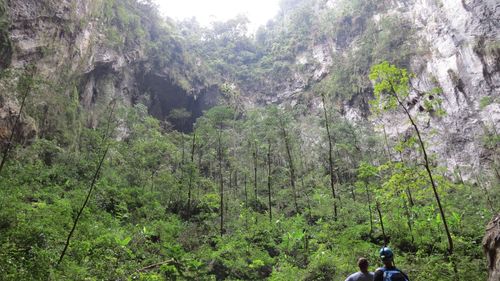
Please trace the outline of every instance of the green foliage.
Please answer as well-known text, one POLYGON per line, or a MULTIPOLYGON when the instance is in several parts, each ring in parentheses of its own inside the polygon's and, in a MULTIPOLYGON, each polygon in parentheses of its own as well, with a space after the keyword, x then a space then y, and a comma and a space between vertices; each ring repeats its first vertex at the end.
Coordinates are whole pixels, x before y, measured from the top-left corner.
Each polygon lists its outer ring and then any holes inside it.
POLYGON ((479 104, 481 109, 483 109, 493 103, 493 98, 489 96, 486 96, 482 98, 481 99, 479 104))
MULTIPOLYGON (((289 191, 285 146, 273 126, 278 126, 276 114, 285 119, 290 129, 294 127, 295 118, 274 108, 251 113, 243 120, 234 120, 234 113, 226 107, 215 108, 198 122, 194 165, 190 168, 196 170, 191 217, 185 217, 187 173, 183 172, 180 151, 182 144, 177 133, 164 133, 158 122, 147 115, 142 105, 121 115, 130 130, 125 141, 113 143, 89 207, 85 212, 67 257, 59 269, 53 267, 76 211, 85 195, 85 188, 93 173, 100 150, 101 130, 82 129, 77 152, 53 141, 41 139, 31 146, 17 148, 14 159, 1 183, 0 235, 1 239, 0 255, 1 273, 5 280, 34 279, 86 279, 193 280, 233 279, 252 280, 333 280, 342 279, 356 269, 355 260, 362 255, 375 263, 381 240, 381 231, 376 218, 371 232, 366 187, 371 194, 372 212, 375 200, 380 201, 386 230, 392 247, 396 250, 398 264, 416 280, 429 279, 448 280, 450 267, 445 257, 446 243, 440 231, 440 219, 427 192, 426 175, 408 164, 388 162, 382 165, 372 165, 366 160, 357 164, 355 177, 339 172, 346 182, 340 190, 343 206, 339 221, 333 222, 329 193, 322 169, 300 170, 305 185, 299 184, 299 204, 303 212, 290 216, 292 195, 289 191), (264 145, 269 138, 273 143, 273 211, 276 217, 270 223, 265 212, 245 205, 243 175, 251 172, 252 155, 241 138, 257 142, 259 171, 265 164, 264 145), (216 154, 210 153, 217 145, 213 140, 216 129, 223 129, 226 156, 223 168, 239 171, 239 182, 223 173, 227 189, 226 234, 220 239, 217 226, 220 198, 218 194, 217 177, 213 175, 216 154), (409 209, 412 228, 408 227, 404 205, 409 199, 407 190, 412 191, 413 205, 409 209), (360 182, 354 190, 355 199, 348 195, 349 177, 360 182), (436 271, 436 265, 447 270, 436 271)), ((480 245, 483 224, 490 216, 481 194, 472 192, 472 187, 466 185, 454 186, 445 177, 438 177, 457 243, 456 252, 463 257, 457 264, 468 278, 484 278, 485 270, 479 265, 483 261, 480 245)), ((351 155, 351 160, 358 159, 356 150, 345 145, 357 142, 359 131, 344 124, 332 127, 338 142, 339 155, 351 155)), ((354 172, 346 157, 336 159, 339 169, 354 172)), ((259 196, 265 195, 264 181, 259 179, 259 196)), ((296 139, 290 138, 295 144, 293 154, 300 153, 296 139)), ((311 159, 310 165, 318 165, 319 159, 311 159)))
POLYGON ((0 3, 0 71, 9 66, 11 59, 12 52, 12 48, 10 39, 8 31, 10 26, 10 23, 7 10, 7 5, 6 0, 1 0, 0 3))
MULTIPOLYGON (((410 86, 410 81, 411 75, 407 73, 407 69, 399 68, 385 61, 372 67, 369 78, 375 82, 374 91, 375 99, 370 102, 372 111, 373 113, 378 114, 389 111, 393 111, 398 108, 406 110, 409 110, 408 107, 411 103, 410 98, 411 91, 410 86)), ((427 112, 441 116, 445 114, 441 107, 441 100, 440 95, 443 91, 439 88, 434 88, 431 91, 420 93, 422 100, 421 111, 427 112)))
POLYGON ((409 88, 410 77, 405 69, 398 68, 394 65, 390 65, 387 61, 374 66, 371 71, 370 75, 370 79, 376 82, 374 89, 375 99, 371 105, 378 105, 374 109, 374 113, 379 113, 382 111, 387 111, 394 110, 407 99, 410 93, 409 88))
MULTIPOLYGON (((197 120, 194 132, 190 135, 169 131, 160 121, 149 116, 147 107, 141 104, 118 110, 119 129, 96 113, 96 129, 84 126, 86 116, 80 106, 78 83, 71 79, 66 85, 58 85, 34 75, 3 73, 1 78, 13 75, 0 86, 6 92, 21 95, 33 90, 56 93, 49 98, 43 93, 31 100, 27 112, 39 121, 40 137, 30 145, 14 147, 11 161, 0 178, 0 275, 5 280, 341 280, 357 269, 356 260, 362 256, 369 258, 373 267, 377 266, 377 251, 383 242, 380 222, 374 211, 378 202, 390 246, 394 248, 398 265, 414 280, 451 280, 453 258, 464 280, 483 280, 487 277, 481 246, 483 226, 492 214, 485 197, 468 183, 455 184, 442 175, 436 177, 456 243, 455 257, 446 257, 446 239, 440 229, 442 222, 429 191, 427 176, 413 153, 418 143, 413 135, 391 146, 374 133, 370 125, 353 124, 332 111, 327 120, 302 115, 308 108, 295 109, 271 107, 242 110, 237 81, 251 82, 286 78, 293 69, 295 57, 310 46, 331 36, 348 45, 354 40, 350 33, 360 37, 361 47, 348 52, 347 58, 338 57, 338 66, 320 89, 331 98, 353 96, 371 85, 366 77, 370 64, 383 60, 403 64, 409 54, 406 43, 410 34, 394 33, 402 19, 384 18, 375 25, 371 20, 373 12, 381 9, 381 1, 342 1, 346 9, 313 11, 317 1, 282 1, 283 17, 258 33, 255 42, 246 35, 247 20, 242 17, 204 29, 189 21, 178 29, 173 23, 162 23, 149 1, 116 0, 103 1, 97 16, 106 23, 103 28, 111 46, 127 51, 143 43, 152 59, 152 67, 163 69, 184 89, 191 89, 191 82, 211 71, 221 71, 223 75, 219 84, 228 105, 213 107, 197 120), (63 263, 55 267, 67 234, 83 201, 103 150, 102 137, 109 124, 112 132, 109 151, 89 204, 85 210, 63 263), (338 190, 339 218, 334 220, 332 212, 333 201, 329 187, 326 133, 303 125, 329 122, 333 138, 335 185, 338 190), (225 232, 221 235, 218 226, 220 212, 224 213, 225 232), (296 190, 292 189, 290 178, 293 160, 296 177, 296 190), (190 61, 190 55, 202 57, 201 63, 190 61), (382 29, 377 35, 367 35, 371 29, 382 29), (181 35, 196 39, 185 43, 181 35)), ((387 62, 373 67, 371 77, 375 82, 376 110, 392 110, 410 97, 410 74, 387 62)), ((439 115, 440 89, 421 93, 423 111, 439 115)), ((176 108, 170 112, 170 118, 183 122, 191 116, 184 108, 176 108)), ((104 98, 98 102, 99 112, 109 112, 109 101, 104 98)), ((115 78, 107 77, 105 85, 117 83, 115 78)), ((498 199, 493 185, 491 201, 498 199)), ((496 137, 489 146, 499 147, 496 137)))

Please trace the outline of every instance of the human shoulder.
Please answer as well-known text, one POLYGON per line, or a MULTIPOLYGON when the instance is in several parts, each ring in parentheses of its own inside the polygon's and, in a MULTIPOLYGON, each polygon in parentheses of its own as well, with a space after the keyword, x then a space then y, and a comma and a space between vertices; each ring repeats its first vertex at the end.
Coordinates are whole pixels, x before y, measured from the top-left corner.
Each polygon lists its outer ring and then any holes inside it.
POLYGON ((358 273, 356 273, 358 272, 354 273, 348 276, 346 280, 344 281, 356 281, 357 279, 356 280, 358 273))
POLYGON ((381 281, 383 280, 383 276, 384 274, 385 268, 381 267, 377 269, 374 274, 374 279, 372 280, 377 281, 381 281))
POLYGON ((352 274, 344 281, 372 281, 373 279, 373 272, 364 273, 360 272, 357 272, 352 274))

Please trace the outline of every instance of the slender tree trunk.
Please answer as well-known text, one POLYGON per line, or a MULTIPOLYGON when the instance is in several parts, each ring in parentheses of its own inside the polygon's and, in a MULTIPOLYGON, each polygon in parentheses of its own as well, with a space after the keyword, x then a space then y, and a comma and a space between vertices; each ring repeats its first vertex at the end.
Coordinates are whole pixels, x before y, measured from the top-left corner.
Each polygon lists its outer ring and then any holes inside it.
POLYGON ((235 195, 236 197, 240 197, 238 196, 239 190, 238 173, 238 170, 235 170, 234 173, 234 179, 235 195))
POLYGON ((328 156, 329 166, 330 186, 332 194, 333 200, 334 216, 334 220, 337 220, 338 216, 337 198, 336 194, 335 185, 334 175, 333 154, 333 148, 332 137, 330 132, 328 114, 326 106, 326 101, 324 93, 323 95, 322 93, 323 111, 324 111, 325 125, 327 131, 327 135, 329 148, 328 156))
POLYGON ((182 152, 181 161, 181 165, 184 165, 186 161, 185 160, 185 137, 183 133, 181 133, 181 138, 182 152))
POLYGON ((154 190, 154 175, 155 177, 156 170, 153 170, 151 173, 151 184, 150 191, 153 192, 154 190))
POLYGON ((381 227, 383 235, 384 241, 384 246, 387 246, 388 243, 383 222, 383 218, 381 212, 379 203, 377 201, 376 206, 376 208, 378 213, 381 227))
POLYGON ((453 255, 454 248, 451 233, 448 227, 446 218, 437 189, 437 186, 434 180, 432 173, 430 164, 424 142, 423 141, 419 129, 405 105, 401 102, 396 92, 392 86, 393 95, 395 95, 399 104, 403 109, 416 132, 418 139, 424 158, 424 165, 428 175, 434 194, 435 198, 437 202, 447 237, 449 246, 448 249, 450 256, 453 255))
POLYGON ((197 152, 198 158, 197 165, 200 172, 203 171, 203 175, 206 177, 210 176, 209 175, 209 171, 208 170, 207 172, 205 167, 202 167, 202 163, 203 155, 204 155, 202 147, 199 147, 198 150, 198 154, 197 152))
POLYGON ((411 207, 413 207, 415 205, 412 194, 411 190, 408 186, 406 189, 406 193, 407 193, 410 206, 411 207))
POLYGON ((254 196, 256 201, 258 201, 258 195, 257 180, 258 158, 257 156, 258 152, 257 145, 255 142, 254 146, 253 157, 253 162, 254 180, 254 196))
POLYGON ((356 196, 354 186, 352 183, 349 183, 349 184, 351 191, 352 197, 354 202, 356 202, 356 196))
POLYGON ((371 200, 370 192, 369 191, 368 185, 365 181, 365 187, 367 199, 369 212, 370 224, 370 236, 372 235, 373 231, 373 217, 371 205, 372 205, 371 200))
POLYGON ((294 203, 295 211, 297 213, 299 213, 298 205, 297 200, 296 183, 295 168, 293 160, 290 142, 282 119, 280 117, 280 123, 283 136, 285 142, 285 146, 287 154, 288 160, 288 164, 290 172, 290 182, 292 187, 294 203))
POLYGON ((226 219, 227 221, 229 210, 229 201, 232 189, 233 188, 232 183, 232 172, 230 168, 229 170, 229 181, 227 185, 226 196, 225 209, 226 219))
POLYGON ((244 189, 245 203, 245 207, 248 208, 248 197, 247 182, 247 176, 245 172, 244 181, 244 189))
POLYGON ((307 212, 308 213, 307 216, 309 221, 312 221, 312 212, 311 199, 307 190, 305 190, 304 192, 305 198, 306 196, 307 212))
POLYGON ((407 224, 409 228, 410 234, 412 241, 413 244, 415 241, 413 233, 413 227, 412 222, 411 215, 410 211, 408 207, 407 201, 403 198, 403 205, 406 217, 407 217, 407 224))
POLYGON ((63 250, 57 263, 57 266, 59 266, 63 259, 70 244, 71 238, 75 231, 80 218, 82 214, 90 199, 92 193, 95 187, 95 185, 99 177, 100 172, 105 159, 107 154, 109 150, 110 144, 108 140, 109 136, 108 135, 110 130, 112 117, 113 117, 115 106, 116 104, 114 100, 112 106, 110 113, 106 130, 103 136, 103 144, 106 147, 99 162, 88 191, 86 198, 77 215, 74 221, 72 228, 69 233, 63 250))
POLYGON ((271 223, 272 221, 272 204, 271 185, 271 175, 272 171, 271 166, 271 142, 272 141, 268 140, 267 163, 268 165, 268 177, 267 181, 268 189, 268 197, 269 219, 271 223))
POLYGON ((245 171, 244 178, 244 184, 245 208, 246 208, 245 213, 245 229, 249 230, 248 229, 248 206, 249 208, 248 202, 248 198, 247 181, 247 174, 245 171))
POLYGON ((388 142, 388 139, 386 131, 385 124, 383 126, 384 140, 388 156, 390 162, 392 162, 392 154, 391 154, 388 142))
POLYGON ((223 159, 222 154, 222 146, 221 141, 222 135, 222 127, 223 126, 219 127, 218 136, 218 152, 219 172, 220 193, 220 235, 223 236, 224 232, 224 187, 223 183, 222 164, 223 159))
POLYGON ((196 130, 194 130, 193 133, 191 149, 191 166, 189 170, 189 174, 188 193, 188 206, 187 214, 189 219, 191 216, 192 192, 192 186, 193 180, 194 174, 193 176, 194 170, 193 172, 194 166, 194 156, 195 152, 196 136, 196 130))

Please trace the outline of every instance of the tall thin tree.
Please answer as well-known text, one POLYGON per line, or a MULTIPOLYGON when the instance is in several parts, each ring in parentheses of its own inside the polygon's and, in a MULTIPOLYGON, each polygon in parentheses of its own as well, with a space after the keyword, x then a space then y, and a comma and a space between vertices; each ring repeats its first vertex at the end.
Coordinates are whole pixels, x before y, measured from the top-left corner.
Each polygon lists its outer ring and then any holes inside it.
POLYGON ((285 144, 286 154, 287 154, 290 179, 290 183, 292 187, 293 196, 295 211, 297 214, 299 211, 297 200, 296 180, 295 169, 294 161, 292 153, 291 141, 289 137, 283 117, 279 116, 279 122, 281 131, 285 144))
POLYGON ((111 108, 107 122, 106 128, 103 134, 101 148, 104 147, 104 149, 101 157, 99 160, 96 170, 94 174, 86 197, 73 223, 73 225, 67 237, 65 245, 56 265, 59 266, 64 258, 71 241, 71 239, 76 229, 78 223, 83 213, 83 212, 89 201, 98 179, 104 162, 110 147, 109 138, 111 134, 111 125, 114 114, 116 104, 116 100, 113 100, 110 104, 111 108))
POLYGON ((328 147, 329 145, 328 157, 329 169, 330 187, 332 194, 333 200, 334 214, 334 218, 336 221, 338 217, 337 196, 335 186, 334 166, 333 161, 333 142, 332 135, 330 131, 329 122, 328 112, 327 110, 325 94, 321 92, 322 102, 323 104, 324 120, 327 133, 328 147))
MULTIPOLYGON (((437 188, 428 154, 419 128, 409 109, 405 100, 409 97, 410 91, 410 77, 405 69, 400 69, 393 65, 391 65, 387 62, 382 63, 374 66, 370 74, 370 79, 376 81, 374 94, 376 98, 375 103, 377 105, 376 110, 388 110, 400 107, 410 122, 416 134, 424 162, 423 164, 427 173, 438 207, 448 241, 448 253, 452 257, 454 249, 453 240, 448 226, 446 217, 437 188)), ((435 94, 440 94, 436 90, 435 94)), ((432 100, 437 100, 434 96, 432 100)), ((427 103, 432 105, 432 102, 427 103)))
POLYGON ((272 201, 271 184, 272 186, 271 179, 272 175, 271 158, 271 142, 272 141, 268 140, 267 160, 268 172, 267 182, 268 192, 268 199, 269 219, 271 223, 272 221, 272 201))

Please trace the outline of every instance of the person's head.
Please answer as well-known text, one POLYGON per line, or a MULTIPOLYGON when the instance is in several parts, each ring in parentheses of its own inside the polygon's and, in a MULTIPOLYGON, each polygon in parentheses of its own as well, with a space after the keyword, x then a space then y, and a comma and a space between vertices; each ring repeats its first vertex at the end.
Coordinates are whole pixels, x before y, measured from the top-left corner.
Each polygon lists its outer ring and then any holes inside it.
POLYGON ((385 265, 392 265, 394 256, 393 251, 388 247, 382 247, 380 251, 380 256, 381 260, 384 264, 385 265))
POLYGON ((359 258, 357 263, 359 267, 361 272, 368 272, 368 268, 369 264, 367 259, 365 258, 359 258))

